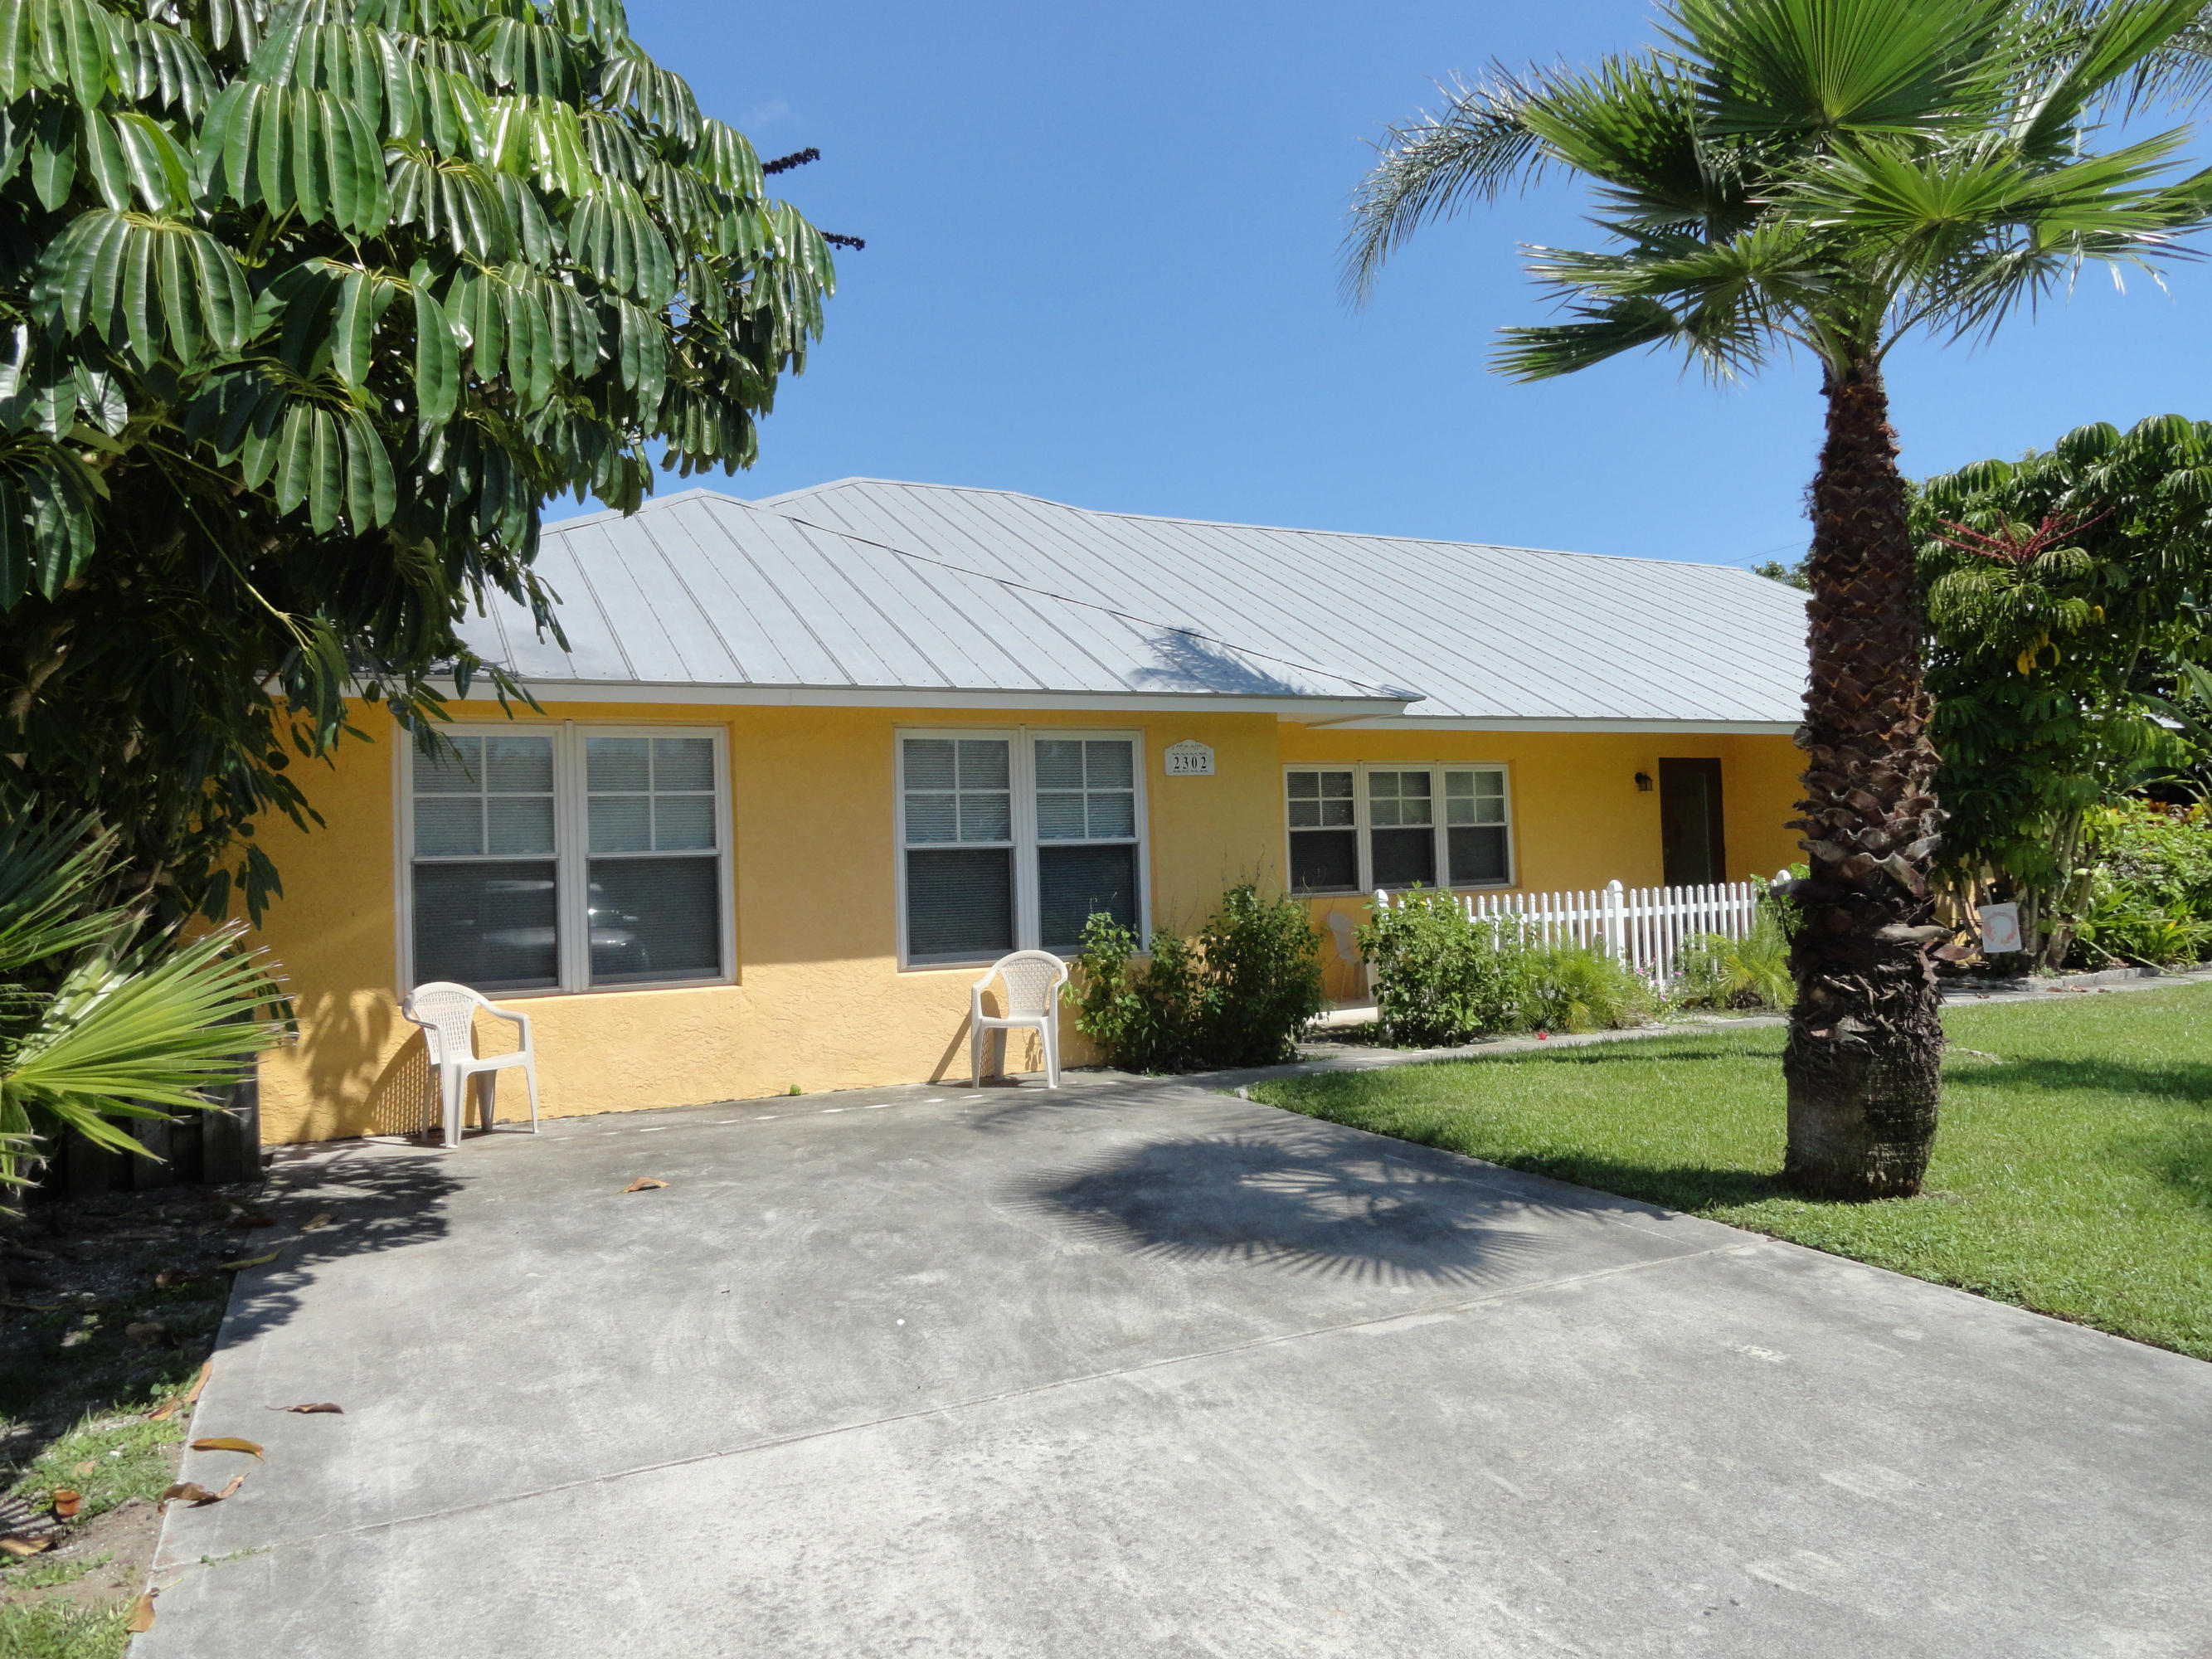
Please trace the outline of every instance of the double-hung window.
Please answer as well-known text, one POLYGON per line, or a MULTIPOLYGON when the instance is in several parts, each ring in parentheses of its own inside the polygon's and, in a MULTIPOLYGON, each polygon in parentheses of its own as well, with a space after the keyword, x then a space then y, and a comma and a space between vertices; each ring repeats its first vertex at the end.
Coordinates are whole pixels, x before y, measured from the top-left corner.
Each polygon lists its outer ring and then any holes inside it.
POLYGON ((1510 884, 1512 879, 1505 770, 1501 766, 1292 766, 1285 773, 1285 809, 1291 889, 1306 894, 1401 889, 1418 884, 1432 888, 1510 884))
POLYGON ((902 732, 897 753, 902 960, 915 966, 985 961, 1020 947, 1074 952, 1089 915, 1103 911, 1136 933, 1145 929, 1140 744, 1133 734, 1078 732, 902 732))
POLYGON ((540 730, 447 728, 450 746, 432 756, 406 752, 404 827, 409 885, 402 945, 408 984, 451 979, 485 991, 571 990, 718 981, 731 976, 733 959, 726 757, 719 732, 563 726, 540 730))

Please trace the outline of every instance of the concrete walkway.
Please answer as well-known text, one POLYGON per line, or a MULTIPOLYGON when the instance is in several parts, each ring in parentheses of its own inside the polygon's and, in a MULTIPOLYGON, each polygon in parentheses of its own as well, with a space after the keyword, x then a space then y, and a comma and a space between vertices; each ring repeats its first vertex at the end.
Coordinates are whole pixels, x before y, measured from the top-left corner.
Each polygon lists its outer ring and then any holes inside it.
POLYGON ((134 1659, 896 1656, 1737 1656, 2200 1655, 2212 1633, 2212 1366, 1714 1224, 1176 1085, 1100 1080, 1062 1091, 915 1088, 563 1121, 442 1152, 356 1142, 285 1164, 271 1206, 290 1222, 334 1216, 240 1279, 194 1435, 245 1435, 269 1455, 188 1454, 185 1479, 246 1481, 228 1502, 169 1513, 155 1624, 134 1659), (321 1400, 343 1416, 270 1410, 321 1400))

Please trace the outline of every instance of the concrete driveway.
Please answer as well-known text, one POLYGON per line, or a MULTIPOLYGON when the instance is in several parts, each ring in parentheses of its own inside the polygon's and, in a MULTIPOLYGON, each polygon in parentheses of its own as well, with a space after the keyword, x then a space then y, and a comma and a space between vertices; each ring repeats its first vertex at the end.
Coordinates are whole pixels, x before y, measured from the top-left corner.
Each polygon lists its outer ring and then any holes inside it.
POLYGON ((2212 1655, 2212 1366, 1717 1225, 1179 1085, 1107 1081, 1063 1091, 906 1089, 556 1122, 444 1152, 356 1143, 286 1164, 272 1206, 289 1221, 336 1217, 240 1279, 193 1432, 263 1441, 269 1461, 190 1453, 184 1474, 211 1487, 245 1468, 235 1498, 168 1516, 156 1624, 134 1659, 599 1656, 1571 1655, 2212 1655), (270 1410, 314 1400, 342 1403, 343 1416, 270 1410))

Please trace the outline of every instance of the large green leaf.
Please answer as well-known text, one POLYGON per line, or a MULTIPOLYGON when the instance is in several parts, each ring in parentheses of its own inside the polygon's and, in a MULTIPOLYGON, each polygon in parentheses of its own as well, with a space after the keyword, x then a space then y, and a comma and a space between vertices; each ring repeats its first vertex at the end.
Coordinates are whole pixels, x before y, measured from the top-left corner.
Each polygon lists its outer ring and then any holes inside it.
POLYGON ((544 98, 515 95, 492 99, 486 137, 493 169, 503 173, 528 173, 544 189, 578 197, 592 189, 596 182, 574 112, 570 106, 544 98))
POLYGON ((137 101, 177 112, 186 120, 197 122, 216 94, 216 77, 193 40, 175 29, 158 21, 137 21, 129 25, 120 71, 125 93, 137 101))
POLYGON ((454 252, 488 264, 504 262, 514 252, 514 232, 504 199, 493 177, 474 161, 442 157, 427 148, 395 146, 389 151, 388 181, 391 221, 395 225, 416 227, 424 236, 444 242, 454 252))
POLYGON ((742 133, 714 118, 701 120, 698 140, 692 149, 688 164, 704 182, 747 200, 757 200, 763 193, 764 181, 756 149, 742 133))
POLYGON ((489 19, 474 34, 472 44, 483 55, 494 84, 528 96, 568 100, 577 96, 580 82, 579 68, 567 37, 562 30, 532 17, 502 15, 489 19))
POLYGON ((571 255, 579 264, 610 288, 657 307, 666 304, 674 294, 675 273, 672 254, 641 194, 623 181, 602 179, 596 190, 575 202, 566 222, 571 255))
POLYGON ((382 143, 350 101, 319 88, 240 81, 225 88, 210 111, 203 162, 210 180, 241 205, 262 204, 275 212, 296 211, 307 223, 326 222, 365 234, 379 234, 390 216, 382 143))
POLYGON ((623 40, 613 47, 601 70, 599 91, 609 107, 631 109, 646 125, 678 138, 689 139, 696 135, 700 117, 693 92, 680 76, 655 64, 635 43, 623 40))
POLYGON ((252 307, 243 274, 228 249, 206 232, 178 218, 98 210, 82 215, 46 252, 32 298, 70 330, 90 326, 109 343, 125 340, 142 367, 161 361, 191 363, 204 350, 237 350, 252 307))
POLYGON ((27 592, 52 599, 87 568, 94 552, 94 510, 103 486, 76 456, 58 443, 33 441, 13 445, 0 459, 0 611, 9 609, 27 592))
POLYGON ((415 376, 418 418, 426 425, 449 420, 458 404, 460 388, 459 349, 446 312, 432 291, 428 267, 419 264, 410 276, 416 314, 416 348, 415 376))

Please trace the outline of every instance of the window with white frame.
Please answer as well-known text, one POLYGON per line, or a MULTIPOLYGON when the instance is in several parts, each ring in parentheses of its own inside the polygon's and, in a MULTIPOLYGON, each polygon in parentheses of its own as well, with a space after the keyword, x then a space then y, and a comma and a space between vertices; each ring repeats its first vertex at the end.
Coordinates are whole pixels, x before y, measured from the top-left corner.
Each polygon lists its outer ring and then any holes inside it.
POLYGON ((575 990, 718 980, 728 976, 732 951, 726 772, 720 735, 711 731, 568 727, 539 731, 450 729, 449 747, 431 757, 410 751, 407 761, 408 982, 453 980, 484 990, 575 990))
POLYGON ((1063 731, 1025 732, 902 732, 898 739, 902 953, 906 962, 921 965, 988 960, 1020 947, 1074 952, 1089 915, 1100 911, 1142 933, 1144 870, 1139 745, 1134 735, 1063 731))
POLYGON ((1512 879, 1505 770, 1503 767, 1355 766, 1288 768, 1285 775, 1291 888, 1304 894, 1395 890, 1414 885, 1460 887, 1509 884, 1512 879))

